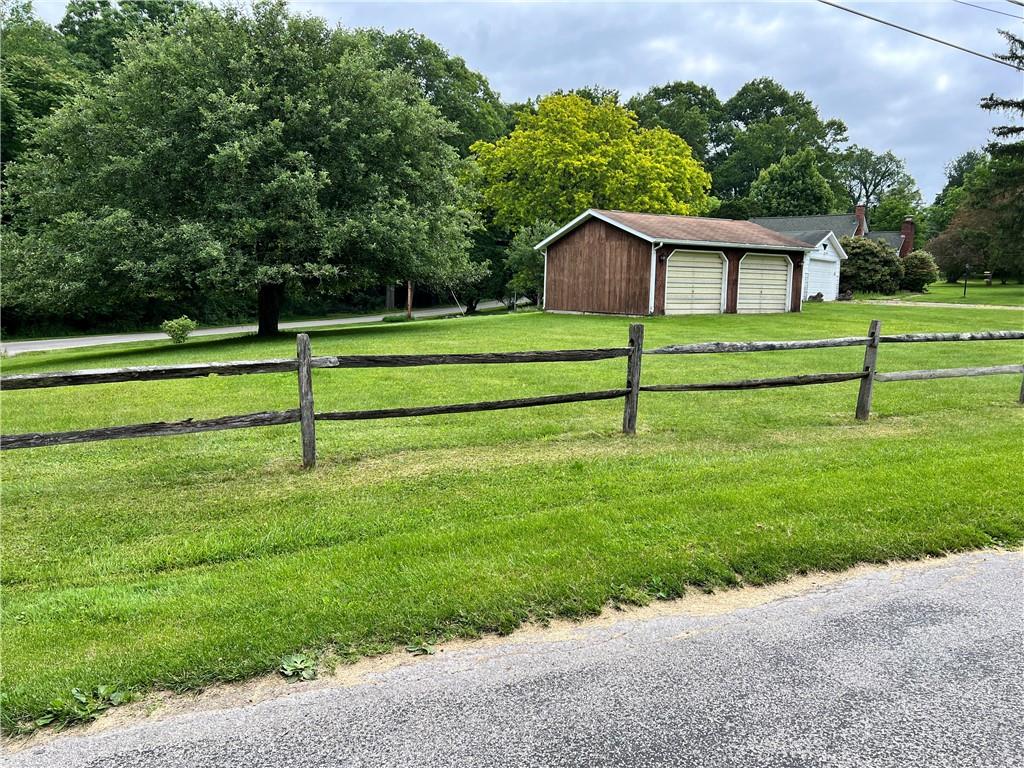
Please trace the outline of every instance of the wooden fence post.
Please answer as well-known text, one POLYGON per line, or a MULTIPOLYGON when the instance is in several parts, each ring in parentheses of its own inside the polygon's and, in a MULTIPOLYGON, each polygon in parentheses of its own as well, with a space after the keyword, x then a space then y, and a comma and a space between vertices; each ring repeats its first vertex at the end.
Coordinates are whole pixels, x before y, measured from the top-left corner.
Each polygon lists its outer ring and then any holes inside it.
POLYGON ((303 468, 310 469, 316 466, 315 421, 312 383, 311 348, 309 336, 305 332, 296 336, 298 368, 299 406, 303 461, 303 468))
POLYGON ((629 336, 629 346, 630 350, 627 360, 627 372, 625 401, 622 432, 629 435, 635 434, 638 409, 638 401, 641 373, 641 365, 643 352, 644 324, 635 323, 630 325, 629 336))
POLYGON ((881 328, 881 320, 872 320, 868 332, 869 340, 865 349, 863 368, 865 376, 861 379, 856 408, 856 420, 868 421, 871 409, 874 382, 876 370, 876 364, 881 328))
POLYGON ((1024 404, 1024 377, 1022 377, 1020 392, 1018 401, 1020 404, 1024 404))

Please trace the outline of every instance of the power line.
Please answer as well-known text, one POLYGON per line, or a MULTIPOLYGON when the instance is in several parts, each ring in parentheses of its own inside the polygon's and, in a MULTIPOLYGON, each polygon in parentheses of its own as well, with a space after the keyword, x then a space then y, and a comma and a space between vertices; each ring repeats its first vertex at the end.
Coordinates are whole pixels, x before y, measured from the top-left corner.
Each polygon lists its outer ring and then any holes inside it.
MULTIPOLYGON (((1019 67, 1011 63, 977 51, 972 50, 951 42, 934 37, 929 35, 862 12, 828 0, 817 0, 817 2, 842 10, 882 24, 964 52, 987 60, 991 62, 999 64, 1024 72, 1024 68, 1019 67)), ((1011 2, 1024 6, 1024 2, 1017 0, 1007 0, 1011 2)))
POLYGON ((955 2, 962 5, 968 6, 993 13, 1002 15, 1019 20, 1024 20, 1024 17, 1002 11, 984 6, 968 2, 964 0, 952 0, 955 2))
POLYGON ((1024 2, 1021 2, 1021 0, 1007 0, 1007 2, 1011 3, 1018 6, 1024 7, 1024 2))

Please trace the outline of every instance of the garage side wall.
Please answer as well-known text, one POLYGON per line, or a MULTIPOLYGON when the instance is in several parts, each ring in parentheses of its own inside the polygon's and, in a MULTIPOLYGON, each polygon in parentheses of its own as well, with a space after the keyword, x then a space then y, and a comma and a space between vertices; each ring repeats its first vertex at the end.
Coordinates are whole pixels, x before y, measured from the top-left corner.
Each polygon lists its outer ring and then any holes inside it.
POLYGON ((545 306, 546 310, 642 315, 648 314, 650 282, 650 243, 597 219, 591 219, 547 247, 547 260, 545 306))

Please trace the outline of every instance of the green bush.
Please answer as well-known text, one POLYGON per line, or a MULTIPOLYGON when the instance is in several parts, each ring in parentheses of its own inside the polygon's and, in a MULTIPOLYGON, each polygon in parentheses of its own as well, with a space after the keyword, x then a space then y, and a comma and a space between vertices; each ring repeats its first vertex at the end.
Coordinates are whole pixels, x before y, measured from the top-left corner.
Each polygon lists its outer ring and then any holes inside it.
POLYGON ((179 344, 184 343, 188 337, 197 327, 197 323, 184 315, 179 318, 162 322, 160 326, 161 331, 168 335, 174 344, 179 344))
POLYGON ((930 253, 924 250, 913 250, 902 259, 903 271, 903 276, 900 287, 907 291, 921 292, 926 290, 926 286, 939 279, 939 270, 935 260, 930 253))
POLYGON ((899 289, 903 278, 903 264, 895 251, 881 242, 862 237, 845 237, 840 241, 848 257, 841 265, 840 280, 840 291, 850 290, 855 292, 893 294, 899 289))

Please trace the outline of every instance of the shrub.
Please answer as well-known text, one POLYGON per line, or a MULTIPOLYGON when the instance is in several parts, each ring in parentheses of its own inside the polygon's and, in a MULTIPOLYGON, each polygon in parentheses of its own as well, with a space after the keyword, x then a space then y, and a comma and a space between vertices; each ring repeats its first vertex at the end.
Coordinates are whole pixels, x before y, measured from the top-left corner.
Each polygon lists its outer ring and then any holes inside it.
POLYGON ((901 286, 904 290, 919 292, 926 290, 926 286, 939 279, 939 269, 934 259, 930 253, 924 250, 913 250, 902 259, 903 275, 901 286))
POLYGON ((840 241, 848 257, 842 264, 840 276, 840 289, 858 292, 892 294, 899 289, 903 275, 903 265, 896 252, 881 242, 862 237, 845 237, 840 241))
POLYGON ((197 323, 184 315, 179 318, 162 322, 160 326, 161 331, 168 335, 174 344, 179 344, 184 343, 192 332, 197 328, 197 323))

